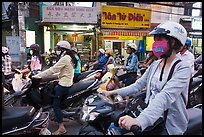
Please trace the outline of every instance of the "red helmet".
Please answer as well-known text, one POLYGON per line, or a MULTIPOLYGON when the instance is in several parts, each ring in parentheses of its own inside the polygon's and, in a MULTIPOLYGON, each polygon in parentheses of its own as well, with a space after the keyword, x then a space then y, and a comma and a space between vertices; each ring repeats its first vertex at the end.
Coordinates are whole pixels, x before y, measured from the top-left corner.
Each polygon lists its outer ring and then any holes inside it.
POLYGON ((32 44, 30 47, 30 49, 38 52, 40 51, 40 48, 38 44, 32 44))

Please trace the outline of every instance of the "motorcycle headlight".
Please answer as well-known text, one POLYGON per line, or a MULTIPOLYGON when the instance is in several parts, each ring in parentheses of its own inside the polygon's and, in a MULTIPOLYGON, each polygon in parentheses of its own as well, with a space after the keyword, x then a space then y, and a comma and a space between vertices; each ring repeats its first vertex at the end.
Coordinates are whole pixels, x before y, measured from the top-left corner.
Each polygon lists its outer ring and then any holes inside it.
MULTIPOLYGON (((97 107, 95 106, 88 106, 84 104, 83 109, 82 107, 82 112, 83 114, 81 119, 84 121, 85 121, 89 120, 90 116, 90 115, 92 112, 91 111, 97 107)), ((93 117, 93 116, 92 115, 92 117, 93 117)))
POLYGON ((86 117, 85 121, 91 121, 95 120, 100 113, 96 112, 92 112, 86 117))

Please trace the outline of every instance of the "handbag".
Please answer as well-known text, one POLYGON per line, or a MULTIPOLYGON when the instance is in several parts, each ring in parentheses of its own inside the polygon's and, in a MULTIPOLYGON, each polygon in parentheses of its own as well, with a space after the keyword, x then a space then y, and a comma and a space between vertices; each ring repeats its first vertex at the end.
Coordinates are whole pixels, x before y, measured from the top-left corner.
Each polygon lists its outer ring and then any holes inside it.
MULTIPOLYGON (((140 94, 135 97, 131 98, 129 102, 128 101, 126 109, 124 111, 123 115, 128 115, 135 118, 149 105, 147 104, 146 104, 144 100, 146 96, 146 92, 141 92, 140 94)), ((158 135, 158 132, 162 131, 165 126, 165 124, 168 112, 168 108, 164 113, 164 117, 163 118, 161 117, 151 126, 147 127, 143 132, 144 135, 146 132, 151 133, 149 132, 153 133, 157 133, 158 135)), ((171 79, 175 66, 182 60, 177 60, 173 65, 168 76, 167 81, 167 82, 171 79)), ((181 92, 181 94, 183 98, 183 94, 181 92)))

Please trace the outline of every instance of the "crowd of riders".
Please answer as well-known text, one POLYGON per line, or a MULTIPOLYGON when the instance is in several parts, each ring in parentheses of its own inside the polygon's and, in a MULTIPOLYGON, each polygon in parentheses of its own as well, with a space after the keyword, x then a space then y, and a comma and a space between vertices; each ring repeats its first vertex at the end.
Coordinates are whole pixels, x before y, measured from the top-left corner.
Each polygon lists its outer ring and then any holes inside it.
MULTIPOLYGON (((120 94, 121 96, 125 96, 129 94, 133 94, 142 89, 145 85, 147 88, 147 93, 145 101, 150 105, 136 118, 133 118, 129 116, 122 116, 119 120, 120 129, 130 130, 130 127, 134 124, 138 125, 142 130, 156 121, 156 119, 163 115, 163 112, 168 109, 168 116, 166 122, 166 127, 161 134, 183 134, 187 127, 188 119, 186 116, 185 101, 187 98, 187 90, 190 80, 194 73, 195 65, 194 67, 195 61, 198 63, 200 58, 195 60, 194 55, 188 50, 192 44, 190 39, 187 36, 187 32, 183 26, 174 22, 165 22, 156 27, 150 34, 154 36, 154 42, 151 50, 144 61, 139 61, 136 53, 138 48, 138 46, 134 43, 128 43, 125 48, 127 54, 129 55, 124 66, 120 66, 119 68, 125 70, 127 74, 122 77, 126 77, 125 87, 123 88, 111 91, 104 91, 105 96, 109 96, 113 94, 120 94), (183 61, 177 65, 175 69, 175 75, 173 75, 171 80, 166 83, 170 68, 178 59, 183 61), (138 80, 134 79, 138 76, 139 64, 146 69, 143 75, 138 80), (178 97, 181 93, 185 95, 184 101, 182 97, 178 97)), ((55 89, 55 94, 56 98, 54 98, 53 104, 56 120, 59 126, 57 130, 51 134, 58 135, 65 134, 67 130, 64 125, 63 120, 63 115, 60 106, 61 97, 68 92, 74 81, 81 73, 81 62, 77 47, 73 46, 67 41, 59 41, 55 46, 56 53, 59 58, 56 64, 47 69, 42 71, 43 60, 40 54, 40 46, 37 44, 32 44, 30 47, 31 62, 29 65, 29 69, 36 72, 32 79, 40 79, 58 73, 59 81, 55 89)), ((95 77, 101 78, 108 70, 108 64, 113 64, 116 66, 113 56, 113 51, 109 49, 107 50, 100 48, 97 52, 98 60, 88 65, 96 70, 101 68, 103 71, 95 77)), ((8 48, 4 46, 2 49, 2 70, 4 77, 8 77, 12 71, 12 60, 8 48)), ((202 65, 197 68, 202 70, 202 65)), ((112 125, 110 128, 117 128, 112 125)), ((201 59, 202 61, 202 54, 201 59)))

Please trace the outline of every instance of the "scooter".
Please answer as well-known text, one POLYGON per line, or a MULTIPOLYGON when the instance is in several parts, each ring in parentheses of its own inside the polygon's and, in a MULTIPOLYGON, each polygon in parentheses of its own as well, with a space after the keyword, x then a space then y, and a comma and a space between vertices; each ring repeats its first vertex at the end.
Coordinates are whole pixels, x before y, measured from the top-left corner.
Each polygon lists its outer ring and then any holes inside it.
MULTIPOLYGON (((49 135, 52 133, 46 128, 48 128, 49 114, 48 112, 42 112, 42 109, 37 110, 33 107, 32 106, 26 107, 9 107, 4 105, 6 104, 2 104, 2 135, 49 135)), ((3 90, 5 89, 3 88, 2 88, 3 90)))
MULTIPOLYGON (((83 106, 82 111, 81 119, 85 122, 81 129, 79 130, 78 134, 81 135, 121 135, 121 133, 116 130, 108 130, 109 127, 112 122, 117 126, 118 126, 118 121, 119 117, 120 117, 127 114, 131 114, 133 113, 130 108, 128 104, 134 104, 136 98, 133 97, 133 98, 129 100, 125 100, 121 97, 117 95, 114 99, 110 98, 107 97, 101 94, 93 94, 86 99, 83 106)), ((195 107, 187 109, 189 120, 188 127, 185 133, 185 135, 193 134, 196 135, 202 135, 202 110, 196 106, 195 107)), ((131 131, 135 134, 143 134, 141 133, 140 133, 137 126, 133 126, 130 131, 131 133, 131 131)), ((142 96, 146 93, 142 92, 141 93, 136 96, 136 97, 140 95, 142 96)), ((148 135, 149 129, 148 131, 148 127, 144 133, 148 135)))
POLYGON ((48 66, 52 66, 57 63, 58 59, 58 57, 56 53, 52 53, 49 55, 45 56, 45 60, 44 58, 45 62, 45 64, 48 66))
POLYGON ((196 105, 201 104, 202 104, 202 75, 196 75, 196 72, 195 75, 191 78, 192 80, 191 87, 190 85, 189 91, 189 95, 188 100, 190 100, 188 103, 187 108, 190 108, 196 105))
POLYGON ((42 112, 42 109, 38 110, 37 110, 30 106, 31 107, 4 107, 4 108, 2 112, 2 135, 51 135, 51 132, 47 129, 48 127, 49 117, 49 113, 47 112, 42 112))
POLYGON ((125 60, 124 56, 119 54, 119 52, 116 52, 116 56, 115 60, 116 64, 120 65, 124 65, 125 61, 125 60))
POLYGON ((90 69, 89 64, 89 62, 86 62, 83 66, 81 70, 84 70, 81 72, 84 72, 80 74, 77 78, 75 82, 75 83, 81 81, 79 80, 88 79, 91 77, 94 79, 94 78, 97 74, 102 72, 102 69, 96 69, 98 70, 92 69, 90 69))
MULTIPOLYGON (((55 93, 54 88, 58 82, 58 81, 51 82, 45 83, 44 87, 40 86, 41 81, 45 81, 47 80, 39 79, 39 80, 28 78, 30 77, 24 77, 22 78, 20 74, 15 74, 15 78, 13 80, 13 85, 12 83, 15 93, 15 94, 10 95, 6 100, 5 98, 5 102, 13 102, 10 100, 19 100, 20 97, 20 102, 22 106, 30 105, 38 109, 42 108, 44 112, 45 111, 49 111, 50 113, 50 119, 54 121, 54 113, 52 107, 53 98, 55 98, 55 93)), ((87 81, 81 80, 80 82, 76 83, 70 88, 70 92, 64 96, 63 97, 61 102, 61 106, 65 118, 69 118, 73 119, 74 118, 78 118, 78 114, 81 107, 86 97, 87 97, 98 88, 97 85, 98 80, 97 79, 95 80, 91 80, 87 81)))

